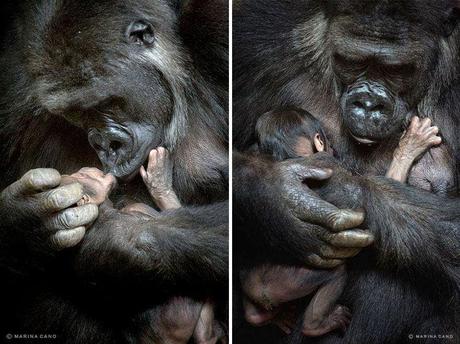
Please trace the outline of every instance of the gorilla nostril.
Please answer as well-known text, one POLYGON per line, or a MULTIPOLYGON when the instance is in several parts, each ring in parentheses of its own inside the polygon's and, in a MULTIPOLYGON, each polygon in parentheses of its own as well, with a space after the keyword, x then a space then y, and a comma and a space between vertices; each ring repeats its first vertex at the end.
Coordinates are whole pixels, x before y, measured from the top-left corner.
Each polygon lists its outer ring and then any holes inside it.
POLYGON ((355 101, 351 104, 355 107, 360 108, 364 108, 364 104, 359 101, 355 101))
POLYGON ((118 151, 122 146, 123 144, 119 141, 112 141, 110 144, 110 149, 114 151, 118 151))
POLYGON ((102 146, 101 145, 97 143, 93 143, 93 147, 96 151, 100 151, 104 150, 102 146))
POLYGON ((372 107, 371 111, 376 112, 384 112, 385 110, 385 106, 382 104, 378 104, 376 105, 373 107, 372 107))

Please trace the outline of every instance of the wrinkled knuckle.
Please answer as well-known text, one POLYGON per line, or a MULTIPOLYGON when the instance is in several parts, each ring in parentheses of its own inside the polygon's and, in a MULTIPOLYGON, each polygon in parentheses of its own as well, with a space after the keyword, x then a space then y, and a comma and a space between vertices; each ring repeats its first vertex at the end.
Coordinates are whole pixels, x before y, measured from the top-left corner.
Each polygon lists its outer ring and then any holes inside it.
POLYGON ((334 250, 329 247, 330 246, 324 246, 320 248, 319 254, 320 258, 333 258, 334 256, 334 250))
POLYGON ((65 212, 59 215, 58 214, 57 220, 60 227, 63 228, 69 229, 73 227, 74 222, 75 218, 75 215, 73 211, 65 211, 65 212))
POLYGON ((46 200, 46 206, 50 208, 57 209, 59 209, 61 204, 62 204, 63 198, 61 194, 57 191, 54 191, 50 192, 46 200))

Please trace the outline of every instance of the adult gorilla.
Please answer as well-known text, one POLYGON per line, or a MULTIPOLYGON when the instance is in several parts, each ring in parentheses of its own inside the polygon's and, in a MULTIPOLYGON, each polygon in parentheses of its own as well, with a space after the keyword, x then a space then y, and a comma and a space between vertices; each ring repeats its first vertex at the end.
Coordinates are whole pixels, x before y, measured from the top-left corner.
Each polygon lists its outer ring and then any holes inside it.
MULTIPOLYGON (((222 301, 227 294, 227 165, 227 125, 226 98, 227 4, 223 1, 170 1, 162 0, 126 1, 23 1, 14 15, 14 25, 6 37, 1 63, 0 141, 1 145, 1 198, 0 264, 6 291, 2 293, 2 333, 56 333, 59 341, 82 343, 111 343, 126 342, 126 335, 134 331, 136 314, 163 303, 173 295, 222 301), (123 213, 117 210, 133 202, 152 203, 137 173, 150 150, 161 145, 169 149, 174 161, 174 188, 185 206, 175 211, 164 212, 153 218, 123 213), (61 174, 69 174, 85 166, 97 166, 116 176, 120 185, 111 199, 113 206, 106 204, 98 209, 95 205, 74 206, 83 193, 79 184, 60 186, 61 174)), ((225 301, 220 303, 221 318, 225 318, 225 301)))
MULTIPOLYGON (((410 185, 426 187, 427 180, 433 193, 448 193, 458 197, 458 170, 460 92, 458 75, 460 38, 458 2, 447 0, 433 2, 428 0, 388 1, 253 0, 239 2, 234 21, 235 73, 234 142, 242 152, 254 143, 254 127, 259 115, 282 106, 305 108, 319 118, 344 165, 353 172, 355 189, 345 190, 346 183, 325 180, 331 172, 317 168, 321 161, 298 160, 275 163, 249 154, 235 153, 234 188, 237 262, 243 270, 266 262, 294 266, 308 265, 321 268, 336 266, 356 254, 356 248, 364 247, 374 240, 374 246, 348 262, 349 280, 341 302, 353 311, 352 321, 343 338, 335 334, 310 341, 321 343, 402 343, 410 341, 409 335, 439 335, 458 342, 458 324, 460 265, 458 254, 460 245, 459 198, 443 198, 412 187, 407 187, 373 175, 384 175, 402 132, 413 114, 431 118, 443 135, 443 146, 433 150, 414 167, 409 178, 410 185), (340 193, 346 191, 356 196, 355 206, 363 206, 367 212, 365 224, 371 232, 349 228, 339 232, 329 217, 322 220, 332 226, 327 228, 312 224, 311 218, 322 218, 321 211, 309 217, 315 206, 314 198, 325 194, 323 189, 334 185, 339 188, 326 199, 340 203, 340 193), (313 196, 306 185, 318 191, 313 196)), ((268 331, 257 332, 243 327, 237 329, 241 342, 279 342, 279 335, 263 336, 268 331)), ((272 320, 270 307, 245 316, 256 325, 272 320)), ((261 295, 257 306, 275 304, 261 295)), ((295 276, 283 284, 294 290, 295 276)), ((438 337, 423 342, 439 341, 438 337)))

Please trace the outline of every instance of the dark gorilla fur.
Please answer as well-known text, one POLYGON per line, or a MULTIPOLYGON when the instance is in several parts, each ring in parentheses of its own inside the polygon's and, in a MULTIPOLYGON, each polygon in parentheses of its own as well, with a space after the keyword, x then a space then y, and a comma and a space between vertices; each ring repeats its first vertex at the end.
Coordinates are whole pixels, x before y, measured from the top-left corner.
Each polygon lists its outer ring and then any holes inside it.
MULTIPOLYGON (((8 291, 3 293, 1 311, 1 333, 54 333, 58 335, 58 342, 87 343, 124 343, 135 330, 135 316, 175 295, 217 298, 219 319, 226 319, 227 272, 228 120, 227 116, 228 64, 227 5, 225 1, 175 1, 171 0, 119 1, 24 1, 8 7, 12 25, 2 38, 3 46, 0 66, 0 163, 1 171, 0 191, 31 169, 51 167, 66 175, 86 166, 104 167, 88 141, 87 121, 99 120, 99 127, 123 124, 134 131, 149 128, 138 137, 153 140, 151 149, 161 144, 170 150, 174 161, 174 187, 185 207, 162 215, 151 222, 108 212, 102 213, 79 247, 59 253, 53 252, 43 243, 44 230, 35 220, 10 229, 2 224, 0 238, 2 276, 8 291), (126 42, 126 28, 136 19, 152 23, 155 42, 151 48, 126 42)), ((139 176, 123 179, 111 199, 117 209, 133 201, 153 204, 139 176)))
MULTIPOLYGON (((460 79, 460 30, 458 26, 458 3, 454 1, 384 1, 255 0, 238 2, 234 12, 234 144, 243 152, 255 142, 254 129, 258 116, 270 110, 292 106, 305 109, 319 118, 343 164, 356 175, 384 175, 402 131, 395 133, 372 148, 357 144, 350 136, 341 117, 340 101, 343 85, 335 68, 328 33, 329 27, 339 12, 346 18, 357 13, 364 26, 368 24, 389 40, 414 38, 425 53, 419 57, 419 73, 412 77, 417 83, 405 88, 402 93, 408 109, 428 117, 440 128, 445 146, 450 153, 447 163, 453 175, 459 176, 460 126, 460 79), (398 36, 392 32, 407 26, 412 30, 407 36, 398 36)), ((337 335, 305 340, 309 343, 409 343, 408 334, 450 334, 458 342, 460 265, 458 255, 460 245, 458 181, 452 193, 454 198, 446 199, 378 177, 368 177, 361 181, 362 199, 357 203, 367 211, 367 224, 376 235, 375 249, 367 250, 347 263, 350 277, 341 302, 353 311, 352 323, 342 338, 337 335)), ((300 264, 305 261, 305 249, 315 245, 316 238, 291 231, 284 213, 276 206, 283 200, 274 198, 275 186, 259 183, 270 171, 266 162, 252 170, 246 167, 254 163, 250 157, 237 153, 235 162, 234 203, 236 241, 238 264, 245 266, 266 261, 300 264)), ((235 321, 236 340, 242 343, 276 343, 282 340, 278 332, 271 328, 251 329, 241 321, 235 321)), ((343 194, 351 192, 340 188, 344 174, 338 173, 335 193, 333 180, 320 194, 331 202, 343 206, 343 194)), ((437 343, 440 339, 424 339, 424 343, 437 343)), ((391 74, 394 82, 401 76, 391 74)), ((346 32, 342 43, 347 46, 346 32)), ((236 313, 237 320, 244 317, 236 313)))

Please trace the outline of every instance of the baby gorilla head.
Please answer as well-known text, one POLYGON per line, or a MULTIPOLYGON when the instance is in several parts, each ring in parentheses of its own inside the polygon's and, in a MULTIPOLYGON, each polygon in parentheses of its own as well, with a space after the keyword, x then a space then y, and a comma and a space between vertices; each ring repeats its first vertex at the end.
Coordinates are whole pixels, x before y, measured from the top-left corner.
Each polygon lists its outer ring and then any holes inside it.
POLYGON ((270 155, 275 159, 280 161, 285 159, 310 156, 315 153, 328 150, 326 137, 319 121, 307 111, 300 109, 293 108, 270 111, 264 114, 258 119, 256 126, 256 135, 260 152, 264 154, 270 155))

